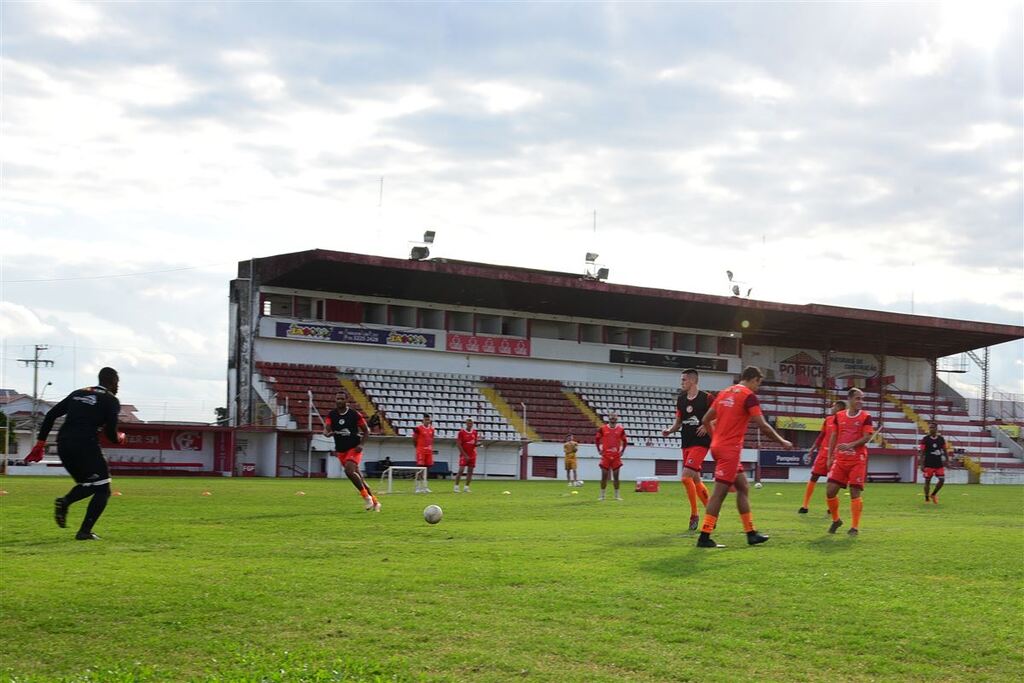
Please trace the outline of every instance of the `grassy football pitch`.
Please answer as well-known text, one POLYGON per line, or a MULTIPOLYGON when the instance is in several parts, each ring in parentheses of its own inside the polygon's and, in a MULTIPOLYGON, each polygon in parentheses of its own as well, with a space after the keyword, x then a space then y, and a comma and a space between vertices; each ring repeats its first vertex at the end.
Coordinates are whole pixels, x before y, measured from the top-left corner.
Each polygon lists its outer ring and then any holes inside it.
MULTIPOLYGON (((685 527, 689 512, 682 486, 669 483, 657 495, 624 491, 625 502, 598 502, 595 482, 573 490, 563 483, 479 482, 471 495, 451 494, 451 483, 433 482, 434 494, 382 496, 383 513, 364 513, 357 494, 346 481, 122 478, 97 529, 101 543, 72 540, 86 503, 73 506, 66 531, 52 521, 52 499, 69 488, 68 479, 0 478, 0 592, 0 670, 5 681, 146 680, 334 681, 339 680, 614 681, 1020 680, 1024 664, 1024 492, 1020 486, 946 486, 938 506, 924 503, 917 485, 869 485, 859 539, 827 534, 823 487, 819 486, 809 515, 797 515, 804 485, 769 485, 751 492, 755 521, 771 542, 748 548, 730 496, 715 536, 727 549, 699 550, 685 527), (444 521, 429 527, 420 516, 428 502, 443 506, 444 521)), ((843 496, 841 509, 848 526, 850 498, 843 496)))

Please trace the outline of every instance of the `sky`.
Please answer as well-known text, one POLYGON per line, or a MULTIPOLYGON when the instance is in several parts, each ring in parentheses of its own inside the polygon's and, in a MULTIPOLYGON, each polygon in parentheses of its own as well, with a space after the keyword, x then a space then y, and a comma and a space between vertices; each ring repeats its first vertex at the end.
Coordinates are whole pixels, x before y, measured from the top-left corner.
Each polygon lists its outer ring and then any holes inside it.
MULTIPOLYGON (((109 363, 122 371, 121 400, 138 405, 143 419, 209 419, 225 401, 228 283, 241 259, 318 248, 403 257, 423 230, 436 230, 435 256, 582 273, 585 252, 598 251, 612 282, 727 295, 727 268, 764 300, 838 305, 1024 325, 1024 51, 1021 2, 916 3, 147 3, 3 2, 0 14, 0 386, 30 392, 32 345, 47 343, 44 398, 60 398, 109 363)), ((993 384, 996 391, 1024 394, 1024 343, 993 347, 993 384)), ((948 377, 969 394, 981 380, 974 372, 948 377)))

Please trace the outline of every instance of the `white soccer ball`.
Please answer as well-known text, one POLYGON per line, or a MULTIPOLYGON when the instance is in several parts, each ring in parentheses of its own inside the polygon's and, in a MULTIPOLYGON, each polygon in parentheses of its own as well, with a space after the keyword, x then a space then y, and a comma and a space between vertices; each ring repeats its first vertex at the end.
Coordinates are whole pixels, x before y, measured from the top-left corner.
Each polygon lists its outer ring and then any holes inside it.
POLYGON ((763 488, 763 484, 761 482, 757 482, 754 484, 754 488, 759 489, 763 488))
POLYGON ((425 521, 430 524, 436 524, 440 522, 443 516, 443 510, 437 505, 429 505, 424 509, 423 514, 425 521))

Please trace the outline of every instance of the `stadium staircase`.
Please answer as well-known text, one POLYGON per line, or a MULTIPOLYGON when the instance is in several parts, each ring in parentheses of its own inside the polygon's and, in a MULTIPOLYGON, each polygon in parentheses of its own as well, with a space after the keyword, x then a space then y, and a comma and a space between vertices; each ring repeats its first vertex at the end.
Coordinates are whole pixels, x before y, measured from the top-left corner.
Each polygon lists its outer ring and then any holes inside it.
POLYGON ((312 392, 314 409, 323 417, 335 406, 335 397, 340 386, 337 368, 332 366, 310 365, 257 361, 255 368, 261 378, 271 391, 277 405, 270 405, 278 425, 294 429, 310 429, 314 431, 320 431, 323 425, 314 414, 312 426, 309 421, 309 392, 312 392), (288 423, 283 425, 276 418, 282 418, 288 423))
POLYGON ((596 431, 595 424, 563 393, 561 381, 551 380, 489 377, 486 380, 511 409, 521 403, 527 405, 527 429, 532 429, 543 441, 562 441, 568 433, 583 435, 596 431))
POLYGON ((516 413, 495 388, 490 386, 484 386, 480 388, 480 392, 511 425, 525 438, 531 441, 538 441, 542 440, 539 434, 528 425, 520 414, 516 413))
POLYGON ((603 426, 604 422, 602 419, 582 397, 574 391, 568 388, 563 387, 562 392, 571 403, 583 414, 589 419, 594 426, 595 430, 603 426))
POLYGON ((381 434, 388 436, 397 436, 396 432, 388 420, 385 413, 381 413, 379 409, 363 390, 356 379, 342 377, 339 382, 357 406, 366 419, 370 419, 375 414, 379 415, 381 434))

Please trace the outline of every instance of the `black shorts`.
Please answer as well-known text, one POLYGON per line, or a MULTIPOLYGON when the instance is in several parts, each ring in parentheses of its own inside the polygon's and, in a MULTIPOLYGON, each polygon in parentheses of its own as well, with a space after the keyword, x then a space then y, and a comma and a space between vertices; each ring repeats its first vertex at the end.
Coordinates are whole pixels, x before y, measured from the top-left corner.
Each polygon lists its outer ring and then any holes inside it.
POLYGON ((110 480, 109 468, 98 443, 89 444, 71 443, 63 443, 58 440, 58 455, 63 466, 72 477, 76 483, 84 486, 109 484, 110 480))

